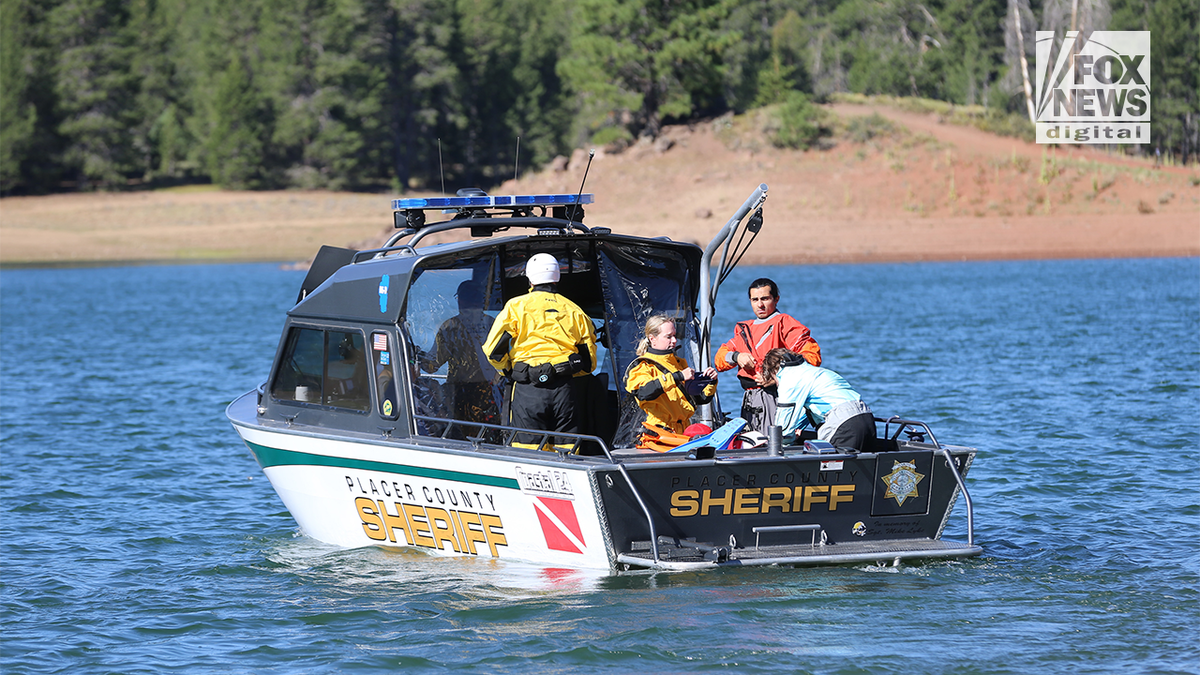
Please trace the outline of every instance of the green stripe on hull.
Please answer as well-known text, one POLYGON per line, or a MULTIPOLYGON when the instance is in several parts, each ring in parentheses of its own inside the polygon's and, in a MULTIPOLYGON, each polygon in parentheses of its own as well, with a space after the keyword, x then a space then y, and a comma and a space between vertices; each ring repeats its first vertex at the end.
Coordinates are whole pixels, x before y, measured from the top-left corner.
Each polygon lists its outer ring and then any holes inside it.
POLYGON ((519 489, 519 484, 515 479, 381 462, 329 456, 273 448, 246 441, 247 445, 263 469, 276 466, 298 465, 340 467, 416 476, 513 489, 519 489))

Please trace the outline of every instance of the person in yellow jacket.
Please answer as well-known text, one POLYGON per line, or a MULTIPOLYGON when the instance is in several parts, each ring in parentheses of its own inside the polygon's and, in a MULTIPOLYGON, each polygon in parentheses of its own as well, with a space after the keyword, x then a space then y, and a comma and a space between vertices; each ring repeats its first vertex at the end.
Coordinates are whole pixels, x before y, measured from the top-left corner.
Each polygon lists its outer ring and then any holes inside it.
POLYGON ((639 437, 638 447, 662 450, 687 439, 684 433, 697 406, 711 401, 716 388, 716 371, 711 367, 698 373, 688 365, 687 361, 674 353, 678 343, 674 319, 664 315, 653 315, 646 321, 643 338, 637 348, 637 358, 631 363, 626 375, 625 387, 636 399, 640 408, 646 413, 645 427, 648 431, 639 437))
MULTIPOLYGON (((572 301, 556 292, 561 273, 557 259, 545 252, 530 257, 526 264, 525 273, 531 287, 527 294, 510 299, 496 318, 483 345, 484 353, 491 364, 512 380, 513 386, 504 422, 508 426, 538 430, 579 433, 581 408, 576 403, 582 395, 582 378, 592 372, 596 363, 596 339, 595 328, 590 317, 572 301)), ((516 441, 524 445, 537 443, 537 436, 518 435, 516 441)))

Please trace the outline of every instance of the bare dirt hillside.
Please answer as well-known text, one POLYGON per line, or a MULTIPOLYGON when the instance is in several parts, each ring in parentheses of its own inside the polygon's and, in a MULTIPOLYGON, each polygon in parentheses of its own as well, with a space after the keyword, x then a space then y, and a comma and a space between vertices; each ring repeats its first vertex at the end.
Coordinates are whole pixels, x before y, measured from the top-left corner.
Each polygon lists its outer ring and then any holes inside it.
MULTIPOLYGON (((751 116, 669 128, 657 142, 635 145, 617 154, 597 151, 584 189, 597 195, 587 212, 587 225, 705 244, 759 183, 769 184, 765 228, 744 261, 758 263, 835 262, 1035 258, 1200 256, 1200 169, 1164 167, 1087 148, 1050 148, 943 122, 937 115, 908 112, 885 106, 839 103, 826 108, 839 131, 818 151, 777 150, 763 140, 761 119, 751 116), (880 114, 891 126, 876 119, 864 127, 877 132, 868 138, 844 131, 854 118, 880 114)), ((318 192, 276 192, 163 191, 126 194, 85 194, 0 200, 0 263, 197 260, 307 260, 321 243, 364 248, 378 245, 391 231, 390 196, 318 192)), ((498 188, 496 194, 578 191, 587 154, 581 149, 568 161, 561 160, 498 188)))

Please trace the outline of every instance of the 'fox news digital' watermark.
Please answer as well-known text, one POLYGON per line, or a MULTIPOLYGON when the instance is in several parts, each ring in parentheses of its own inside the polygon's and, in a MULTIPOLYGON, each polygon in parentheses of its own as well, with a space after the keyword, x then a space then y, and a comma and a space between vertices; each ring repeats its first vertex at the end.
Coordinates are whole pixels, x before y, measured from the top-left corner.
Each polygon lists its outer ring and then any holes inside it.
POLYGON ((1086 38, 1076 31, 1068 31, 1056 58, 1051 62, 1054 40, 1054 32, 1036 31, 1036 138, 1038 143, 1083 144, 1137 144, 1150 142, 1150 33, 1146 31, 1094 31, 1086 38))

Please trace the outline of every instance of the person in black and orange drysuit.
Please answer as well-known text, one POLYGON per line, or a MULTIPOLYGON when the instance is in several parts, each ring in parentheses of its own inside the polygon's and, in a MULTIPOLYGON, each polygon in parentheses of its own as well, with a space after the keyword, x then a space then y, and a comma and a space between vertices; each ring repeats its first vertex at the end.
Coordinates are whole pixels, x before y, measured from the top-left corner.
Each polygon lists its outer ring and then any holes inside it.
MULTIPOLYGON (((580 429, 579 408, 576 403, 583 395, 584 377, 591 373, 596 363, 596 339, 595 328, 590 317, 572 301, 556 292, 560 275, 559 262, 551 254, 537 253, 527 261, 525 270, 531 289, 527 294, 510 299, 496 318, 483 345, 483 351, 492 365, 506 374, 514 384, 503 424, 526 429, 578 433, 580 429)), ((521 445, 537 444, 538 436, 518 435, 516 439, 521 445)))
POLYGON ((428 373, 436 372, 443 364, 449 363, 446 381, 450 386, 454 419, 494 424, 498 422, 497 406, 492 385, 496 372, 484 355, 480 346, 490 331, 493 321, 483 310, 484 299, 482 284, 467 279, 458 286, 456 295, 460 313, 446 320, 438 329, 433 351, 421 353, 419 363, 421 369, 428 373))
POLYGON ((711 401, 716 388, 716 371, 711 367, 700 373, 689 367, 687 361, 673 353, 678 343, 674 320, 666 315, 654 315, 647 320, 643 337, 636 351, 638 355, 630 365, 625 378, 625 389, 634 395, 640 408, 646 413, 645 432, 639 436, 637 447, 662 451, 668 450, 689 440, 685 433, 697 405, 711 401))
POLYGON ((738 377, 744 391, 741 415, 748 423, 746 428, 767 435, 770 426, 774 424, 776 405, 774 385, 764 386, 761 365, 766 354, 773 349, 782 348, 801 355, 810 365, 821 366, 820 346, 811 336, 808 328, 790 316, 778 311, 779 292, 775 282, 761 277, 750 284, 748 293, 755 320, 735 323, 734 337, 719 347, 715 360, 716 370, 723 371, 738 368, 738 377))

